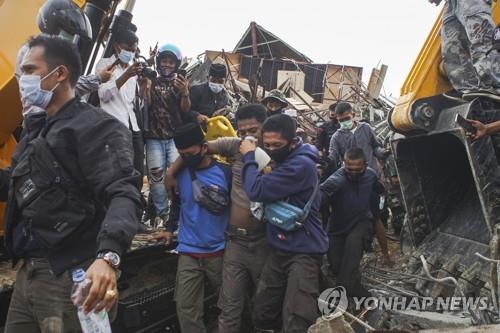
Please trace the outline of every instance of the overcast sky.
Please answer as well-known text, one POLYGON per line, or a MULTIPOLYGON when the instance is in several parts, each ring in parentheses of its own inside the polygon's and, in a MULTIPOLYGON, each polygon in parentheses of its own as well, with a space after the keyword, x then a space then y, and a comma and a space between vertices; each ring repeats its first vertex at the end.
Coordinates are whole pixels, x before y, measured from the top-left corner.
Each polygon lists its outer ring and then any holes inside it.
POLYGON ((160 45, 170 42, 179 46, 185 56, 193 57, 207 50, 232 50, 252 21, 254 21, 318 63, 329 63, 364 67, 364 81, 367 82, 372 68, 380 63, 386 63, 389 67, 384 87, 387 94, 397 97, 401 86, 425 40, 440 10, 426 0, 341 0, 274 1, 270 0, 236 1, 237 0, 201 1, 137 0, 134 12, 134 22, 137 26, 141 50, 146 51, 158 41, 160 45))

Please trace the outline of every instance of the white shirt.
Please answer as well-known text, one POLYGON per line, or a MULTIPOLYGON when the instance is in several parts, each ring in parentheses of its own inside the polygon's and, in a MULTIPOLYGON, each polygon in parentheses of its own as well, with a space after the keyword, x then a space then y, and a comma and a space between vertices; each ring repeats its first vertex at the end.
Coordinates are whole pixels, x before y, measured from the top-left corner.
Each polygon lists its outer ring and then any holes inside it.
MULTIPOLYGON (((100 99, 100 105, 102 109, 119 120, 121 122, 129 129, 131 124, 131 130, 135 132, 140 131, 134 111, 134 102, 136 94, 137 78, 136 76, 129 78, 119 90, 116 84, 116 80, 125 72, 128 67, 123 68, 119 63, 115 68, 109 80, 99 86, 98 94, 100 99)), ((96 66, 96 73, 114 63, 116 59, 114 55, 109 58, 104 58, 99 61, 96 66)))

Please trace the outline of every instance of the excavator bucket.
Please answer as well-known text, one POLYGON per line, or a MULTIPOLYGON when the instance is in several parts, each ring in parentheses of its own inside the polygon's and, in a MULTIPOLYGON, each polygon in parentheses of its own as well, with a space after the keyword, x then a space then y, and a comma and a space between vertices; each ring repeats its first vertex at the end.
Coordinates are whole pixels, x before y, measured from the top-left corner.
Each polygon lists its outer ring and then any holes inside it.
MULTIPOLYGON (((495 138, 486 137, 471 144, 463 131, 454 120, 457 114, 474 119, 500 118, 500 108, 492 102, 477 100, 473 102, 442 110, 429 119, 431 126, 428 132, 408 137, 396 138, 392 143, 398 169, 403 196, 408 214, 409 239, 421 254, 428 256, 434 253, 439 253, 439 260, 443 264, 458 254, 461 258, 460 263, 466 268, 471 266, 478 259, 473 255, 477 252, 489 257, 489 245, 496 224, 500 222, 500 167, 498 161, 500 150, 495 138)), ((485 275, 489 270, 482 270, 485 275)))

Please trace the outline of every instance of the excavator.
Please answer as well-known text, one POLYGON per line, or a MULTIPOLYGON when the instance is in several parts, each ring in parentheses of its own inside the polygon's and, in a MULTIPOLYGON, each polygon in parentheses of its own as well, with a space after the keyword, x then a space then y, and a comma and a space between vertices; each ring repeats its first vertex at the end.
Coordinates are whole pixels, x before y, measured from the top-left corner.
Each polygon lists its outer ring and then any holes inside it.
MULTIPOLYGON (((453 276, 465 291, 476 293, 486 288, 498 297, 499 285, 495 267, 490 270, 490 264, 477 256, 500 260, 500 138, 494 136, 471 142, 463 129, 455 120, 457 115, 486 122, 500 120, 500 103, 484 98, 478 98, 470 102, 452 100, 442 95, 453 89, 442 65, 440 30, 442 23, 442 12, 437 19, 401 89, 401 96, 388 118, 389 125, 395 133, 391 141, 407 215, 403 242, 407 243, 414 259, 422 256, 431 267, 442 276, 453 276)), ((137 332, 176 331, 175 306, 172 298, 176 261, 167 248, 160 245, 139 246, 130 251, 124 259, 119 284, 120 296, 118 317, 113 325, 116 332, 137 332)), ((0 169, 8 166, 16 144, 15 132, 22 123, 21 106, 15 74, 15 61, 18 50, 29 36, 39 33, 35 18, 43 0, 0 0, 0 89, 0 169)), ((92 39, 79 45, 85 66, 90 70, 101 47, 105 45, 104 54, 108 53, 113 31, 125 25, 131 26, 133 1, 126 1, 125 10, 118 10, 118 0, 73 0, 86 14, 92 27, 92 39)), ((13 284, 3 282, 0 286, 0 332, 4 321, 13 284)), ((415 287, 424 294, 438 294, 442 286, 423 281, 415 287)), ((500 22, 500 3, 492 1, 493 21, 500 22)), ((423 267, 417 259, 407 266, 416 274, 422 274, 423 267)), ((2 229, 4 203, 0 202, 0 237, 2 229)), ((4 269, 0 261, 0 278, 5 281, 4 269)), ((207 300, 208 315, 214 303, 207 300)))
MULTIPOLYGON (((118 284, 119 296, 118 315, 112 326, 113 332, 179 332, 173 296, 177 263, 174 247, 152 242, 147 234, 140 234, 134 239, 131 249, 122 257, 121 274, 118 284)), ((0 168, 8 167, 17 142, 16 138, 22 125, 22 109, 17 81, 15 75, 17 54, 22 45, 32 36, 40 33, 37 23, 37 15, 45 0, 0 0, 0 70, 0 168)), ((135 0, 55 0, 78 6, 85 15, 82 24, 86 25, 91 33, 86 36, 74 35, 72 40, 78 46, 86 74, 91 72, 98 56, 108 57, 112 54, 113 34, 121 29, 138 30, 132 22, 135 0)), ((10 264, 3 248, 3 218, 5 202, 0 203, 0 333, 4 325, 15 279, 15 273, 10 264)), ((205 304, 205 316, 208 322, 215 322, 216 304, 216 295, 208 289, 205 304)), ((214 138, 219 124, 234 135, 231 125, 219 119, 214 119, 207 136, 214 138)), ((63 25, 66 19, 62 10, 61 15, 56 14, 48 18, 50 24, 63 25)))
MULTIPOLYGON (((500 209, 500 139, 496 136, 487 137, 473 142, 469 140, 466 131, 456 122, 457 116, 489 123, 500 119, 500 103, 488 98, 480 98, 470 101, 453 100, 443 95, 453 88, 445 73, 442 60, 440 31, 443 17, 442 12, 434 25, 401 89, 401 96, 388 118, 389 125, 395 133, 391 141, 391 146, 396 162, 405 207, 407 212, 406 231, 403 242, 414 257, 412 274, 422 274, 423 264, 417 258, 423 257, 433 270, 439 271, 439 278, 453 277, 464 291, 473 295, 488 290, 498 297, 498 277, 495 264, 490 270, 490 263, 486 259, 499 259, 500 209)), ((439 295, 443 290, 443 285, 420 282, 417 289, 424 294, 439 295)), ((500 3, 492 1, 492 17, 497 24, 500 20, 500 3)))

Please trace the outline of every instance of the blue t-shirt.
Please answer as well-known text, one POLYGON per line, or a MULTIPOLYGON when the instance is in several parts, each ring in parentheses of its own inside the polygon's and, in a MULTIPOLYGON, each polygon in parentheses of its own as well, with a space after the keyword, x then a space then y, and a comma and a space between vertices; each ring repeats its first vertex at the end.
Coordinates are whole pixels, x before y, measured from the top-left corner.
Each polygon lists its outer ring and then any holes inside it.
MULTIPOLYGON (((213 214, 198 204, 194 198, 192 188, 192 180, 188 169, 184 168, 176 177, 180 193, 180 197, 173 201, 171 209, 171 217, 168 229, 172 230, 178 222, 178 244, 177 251, 181 253, 200 254, 217 252, 223 250, 225 246, 225 232, 229 218, 230 205, 228 205, 226 212, 219 216, 213 214)), ((196 177, 202 185, 215 185, 224 190, 230 193, 231 177, 231 171, 228 166, 214 162, 207 168, 195 170, 196 177)))

